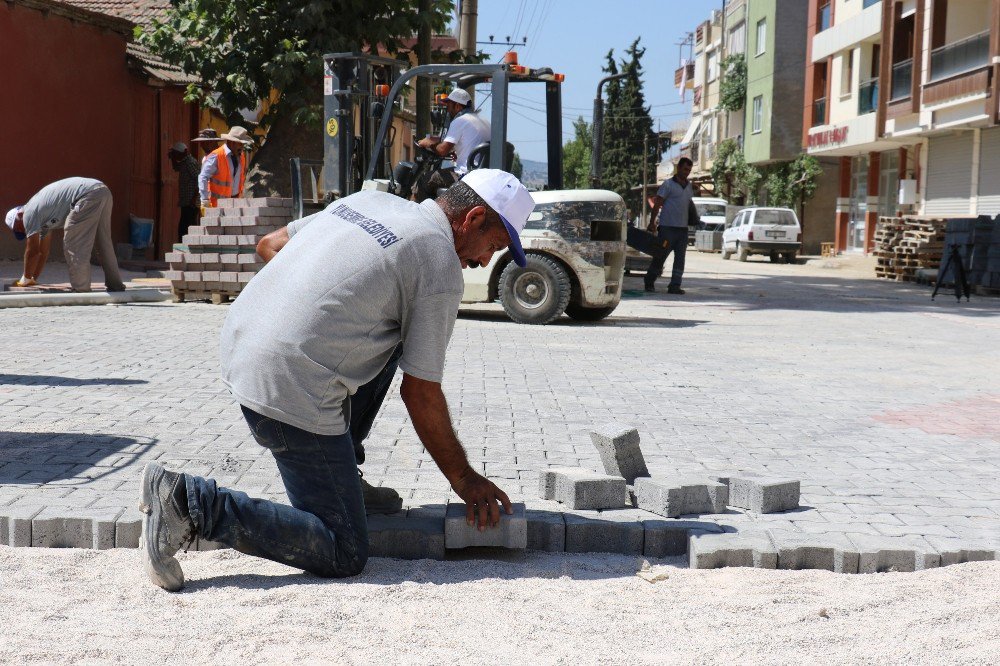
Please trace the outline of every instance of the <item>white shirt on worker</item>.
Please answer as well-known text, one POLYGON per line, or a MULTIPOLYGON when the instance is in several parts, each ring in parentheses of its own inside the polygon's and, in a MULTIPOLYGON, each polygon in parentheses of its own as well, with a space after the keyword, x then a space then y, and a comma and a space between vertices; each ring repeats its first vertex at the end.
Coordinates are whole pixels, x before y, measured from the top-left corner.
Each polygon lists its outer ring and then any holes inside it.
MULTIPOLYGON (((214 151, 207 154, 203 160, 201 169, 198 180, 200 195, 202 200, 208 200, 210 197, 209 186, 209 180, 216 174, 218 169, 217 162, 217 156, 214 151)), ((241 162, 238 158, 235 168, 233 168, 231 156, 232 152, 228 145, 222 145, 226 156, 230 161, 230 167, 233 174, 231 189, 231 196, 236 196, 239 192, 239 186, 242 176, 242 167, 241 162)))
POLYGON ((469 156, 478 145, 490 141, 491 128, 490 123, 475 112, 468 112, 460 115, 453 119, 443 142, 453 143, 456 155, 455 172, 459 174, 464 174, 468 171, 467 164, 469 156))

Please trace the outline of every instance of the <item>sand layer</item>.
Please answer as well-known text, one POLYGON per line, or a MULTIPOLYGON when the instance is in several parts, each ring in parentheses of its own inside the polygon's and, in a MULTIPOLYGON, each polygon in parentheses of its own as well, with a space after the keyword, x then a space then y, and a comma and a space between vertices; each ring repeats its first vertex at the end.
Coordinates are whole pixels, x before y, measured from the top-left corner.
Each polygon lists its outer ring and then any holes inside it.
POLYGON ((480 559, 408 562, 373 558, 362 576, 348 581, 321 580, 279 565, 227 551, 183 554, 182 561, 189 583, 181 593, 168 594, 146 582, 136 550, 97 551, 0 548, 0 663, 126 662, 131 663, 211 663, 486 664, 729 662, 752 660, 756 663, 994 663, 1000 651, 1000 562, 974 563, 915 573, 844 575, 815 571, 780 572, 749 569, 697 571, 658 562, 644 572, 642 559, 620 556, 516 554, 503 561, 480 559))

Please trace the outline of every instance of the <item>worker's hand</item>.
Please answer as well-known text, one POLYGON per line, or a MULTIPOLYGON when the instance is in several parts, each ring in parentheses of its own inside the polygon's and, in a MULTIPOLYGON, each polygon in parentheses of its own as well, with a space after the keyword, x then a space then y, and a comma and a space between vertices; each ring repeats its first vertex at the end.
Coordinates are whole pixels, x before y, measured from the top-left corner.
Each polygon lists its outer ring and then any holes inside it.
POLYGON ((512 514, 513 510, 508 496, 492 482, 476 472, 469 466, 452 484, 453 489, 466 504, 467 508, 466 518, 469 525, 477 525, 480 532, 484 531, 487 525, 494 527, 500 522, 500 504, 507 514, 512 514))

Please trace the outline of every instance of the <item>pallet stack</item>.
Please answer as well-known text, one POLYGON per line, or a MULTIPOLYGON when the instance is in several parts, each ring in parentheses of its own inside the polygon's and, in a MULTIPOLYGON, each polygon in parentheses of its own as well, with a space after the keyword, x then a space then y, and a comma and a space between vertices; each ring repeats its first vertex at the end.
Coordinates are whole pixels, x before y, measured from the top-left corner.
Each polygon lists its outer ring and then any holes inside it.
POLYGON ((264 264, 256 252, 256 245, 264 236, 287 225, 292 219, 291 199, 267 197, 263 198, 221 199, 218 208, 207 208, 199 226, 190 228, 180 244, 174 244, 172 252, 165 254, 171 270, 165 275, 170 279, 175 302, 206 300, 219 304, 234 299, 264 264))
POLYGON ((877 225, 874 237, 876 262, 876 277, 901 281, 916 281, 918 271, 922 269, 935 270, 939 268, 944 250, 946 220, 938 219, 881 217, 877 225))

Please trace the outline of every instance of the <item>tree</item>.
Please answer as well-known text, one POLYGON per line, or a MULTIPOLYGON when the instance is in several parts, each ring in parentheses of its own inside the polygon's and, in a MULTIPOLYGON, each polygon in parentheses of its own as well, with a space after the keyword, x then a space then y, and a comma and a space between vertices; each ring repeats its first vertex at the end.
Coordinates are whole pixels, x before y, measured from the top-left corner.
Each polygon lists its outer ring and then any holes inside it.
MULTIPOLYGON (((641 193, 631 189, 641 183, 644 159, 653 164, 658 161, 659 151, 649 107, 646 105, 643 90, 641 59, 646 50, 638 46, 641 39, 637 38, 626 51, 626 58, 621 60, 621 72, 627 75, 623 79, 609 82, 604 121, 603 186, 616 192, 624 198, 628 207, 633 211, 639 210, 641 193), (648 153, 643 153, 644 145, 648 145, 648 153)), ((614 61, 613 51, 609 51, 605 71, 612 75, 619 71, 614 61)))
POLYGON ((563 165, 564 187, 568 189, 585 189, 590 187, 589 175, 592 152, 593 137, 592 126, 581 116, 573 122, 574 138, 563 146, 563 165))
POLYGON ((520 180, 522 176, 523 172, 523 165, 520 158, 518 153, 515 150, 513 157, 511 167, 511 174, 520 180))
POLYGON ((726 111, 737 111, 744 108, 747 88, 747 65, 743 54, 733 54, 723 59, 721 63, 722 79, 720 85, 720 97, 719 108, 726 111))
POLYGON ((189 86, 187 100, 218 109, 232 124, 241 124, 241 109, 255 109, 262 100, 272 100, 261 123, 270 127, 268 137, 251 162, 250 179, 257 194, 288 189, 288 158, 293 155, 316 156, 322 154, 321 133, 323 54, 333 52, 360 51, 376 43, 393 52, 399 39, 414 35, 422 24, 429 24, 434 31, 442 31, 454 8, 454 0, 431 0, 430 12, 417 12, 418 0, 330 0, 322 3, 311 0, 172 0, 172 5, 161 20, 154 20, 148 33, 137 27, 138 41, 165 60, 200 78, 200 84, 189 86))
POLYGON ((714 161, 710 171, 717 190, 726 200, 736 204, 754 205, 757 201, 759 187, 764 175, 758 168, 747 163, 744 155, 737 142, 733 139, 728 139, 719 143, 714 161))
POLYGON ((818 185, 818 179, 822 174, 822 168, 816 158, 810 155, 802 154, 792 161, 774 165, 769 168, 765 183, 766 190, 769 204, 774 206, 796 208, 814 195, 818 185))

